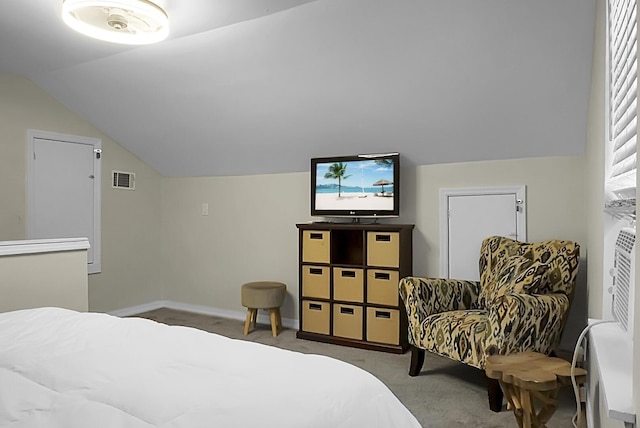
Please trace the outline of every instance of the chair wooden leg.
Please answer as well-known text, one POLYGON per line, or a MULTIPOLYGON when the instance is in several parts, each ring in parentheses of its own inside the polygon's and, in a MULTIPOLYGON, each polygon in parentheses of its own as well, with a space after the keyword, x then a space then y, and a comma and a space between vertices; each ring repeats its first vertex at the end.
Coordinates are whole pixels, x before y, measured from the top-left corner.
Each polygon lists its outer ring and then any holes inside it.
POLYGON ((409 371, 409 375, 413 377, 418 376, 422 368, 424 362, 425 356, 425 350, 412 346, 411 349, 411 363, 409 371))
POLYGON ((488 393, 489 405, 490 409, 495 412, 499 412, 502 410, 503 392, 497 379, 487 378, 487 389, 488 393))

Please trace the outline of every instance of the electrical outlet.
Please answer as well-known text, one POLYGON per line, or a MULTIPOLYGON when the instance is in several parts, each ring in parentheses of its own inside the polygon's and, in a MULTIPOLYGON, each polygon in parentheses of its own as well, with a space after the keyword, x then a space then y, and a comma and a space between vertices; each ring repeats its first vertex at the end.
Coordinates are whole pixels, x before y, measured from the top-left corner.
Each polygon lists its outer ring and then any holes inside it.
POLYGON ((202 203, 201 210, 201 215, 204 216, 208 216, 209 212, 209 208, 208 203, 202 203))

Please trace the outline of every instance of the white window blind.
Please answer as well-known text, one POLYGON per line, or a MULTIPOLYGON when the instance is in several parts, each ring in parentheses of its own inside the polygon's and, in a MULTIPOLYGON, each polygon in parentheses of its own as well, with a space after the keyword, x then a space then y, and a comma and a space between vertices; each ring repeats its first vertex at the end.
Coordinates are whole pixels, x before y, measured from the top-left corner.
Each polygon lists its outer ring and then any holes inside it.
POLYGON ((609 56, 608 60, 609 68, 609 145, 610 149, 608 171, 609 177, 606 184, 608 197, 606 199, 608 208, 628 208, 635 205, 637 143, 637 0, 609 0, 609 56))

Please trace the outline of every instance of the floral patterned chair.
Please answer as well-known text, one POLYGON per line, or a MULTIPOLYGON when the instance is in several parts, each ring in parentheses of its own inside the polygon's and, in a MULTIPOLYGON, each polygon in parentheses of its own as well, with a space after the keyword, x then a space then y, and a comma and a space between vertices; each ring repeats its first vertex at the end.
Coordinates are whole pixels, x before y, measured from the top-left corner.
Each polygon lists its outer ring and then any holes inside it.
MULTIPOLYGON (((486 357, 490 355, 529 351, 551 354, 560 339, 572 300, 579 261, 579 244, 567 241, 555 240, 533 243, 525 243, 493 235, 483 241, 479 261, 480 281, 411 277, 403 278, 399 284, 400 295, 405 305, 409 323, 409 340, 412 352, 409 375, 417 377, 422 367, 426 350, 477 368, 484 370, 486 357)), ((502 392, 497 381, 487 379, 490 409, 499 412, 502 407, 502 392)))

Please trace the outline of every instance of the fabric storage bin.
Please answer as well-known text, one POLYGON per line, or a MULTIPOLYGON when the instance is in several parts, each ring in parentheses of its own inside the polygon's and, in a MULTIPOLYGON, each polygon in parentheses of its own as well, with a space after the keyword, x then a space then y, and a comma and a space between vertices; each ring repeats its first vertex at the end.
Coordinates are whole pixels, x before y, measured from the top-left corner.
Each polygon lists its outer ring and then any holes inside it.
POLYGON ((327 302, 323 302, 307 300, 303 300, 302 317, 302 330, 308 332, 330 335, 330 304, 327 302))
POLYGON ((307 297, 330 299, 330 269, 326 266, 320 266, 302 265, 302 296, 307 297))
POLYGON ((398 268, 400 259, 399 248, 399 233, 395 232, 379 232, 369 231, 367 234, 367 266, 374 266, 398 268))
POLYGON ((326 263, 330 262, 330 231, 313 231, 305 230, 303 233, 302 260, 303 262, 326 263))
POLYGON ((386 309, 371 307, 367 307, 367 329, 366 340, 368 341, 395 345, 399 345, 399 310, 393 309, 386 309))
POLYGON ((339 268, 337 267, 333 269, 333 299, 336 300, 362 303, 364 299, 364 280, 363 269, 353 268, 339 268))
POLYGON ((336 336, 360 340, 363 340, 363 310, 362 306, 338 304, 333 304, 333 335, 336 336))
POLYGON ((399 302, 399 293, 398 289, 399 279, 399 275, 398 271, 367 269, 367 302, 375 304, 391 306, 398 306, 399 302))

